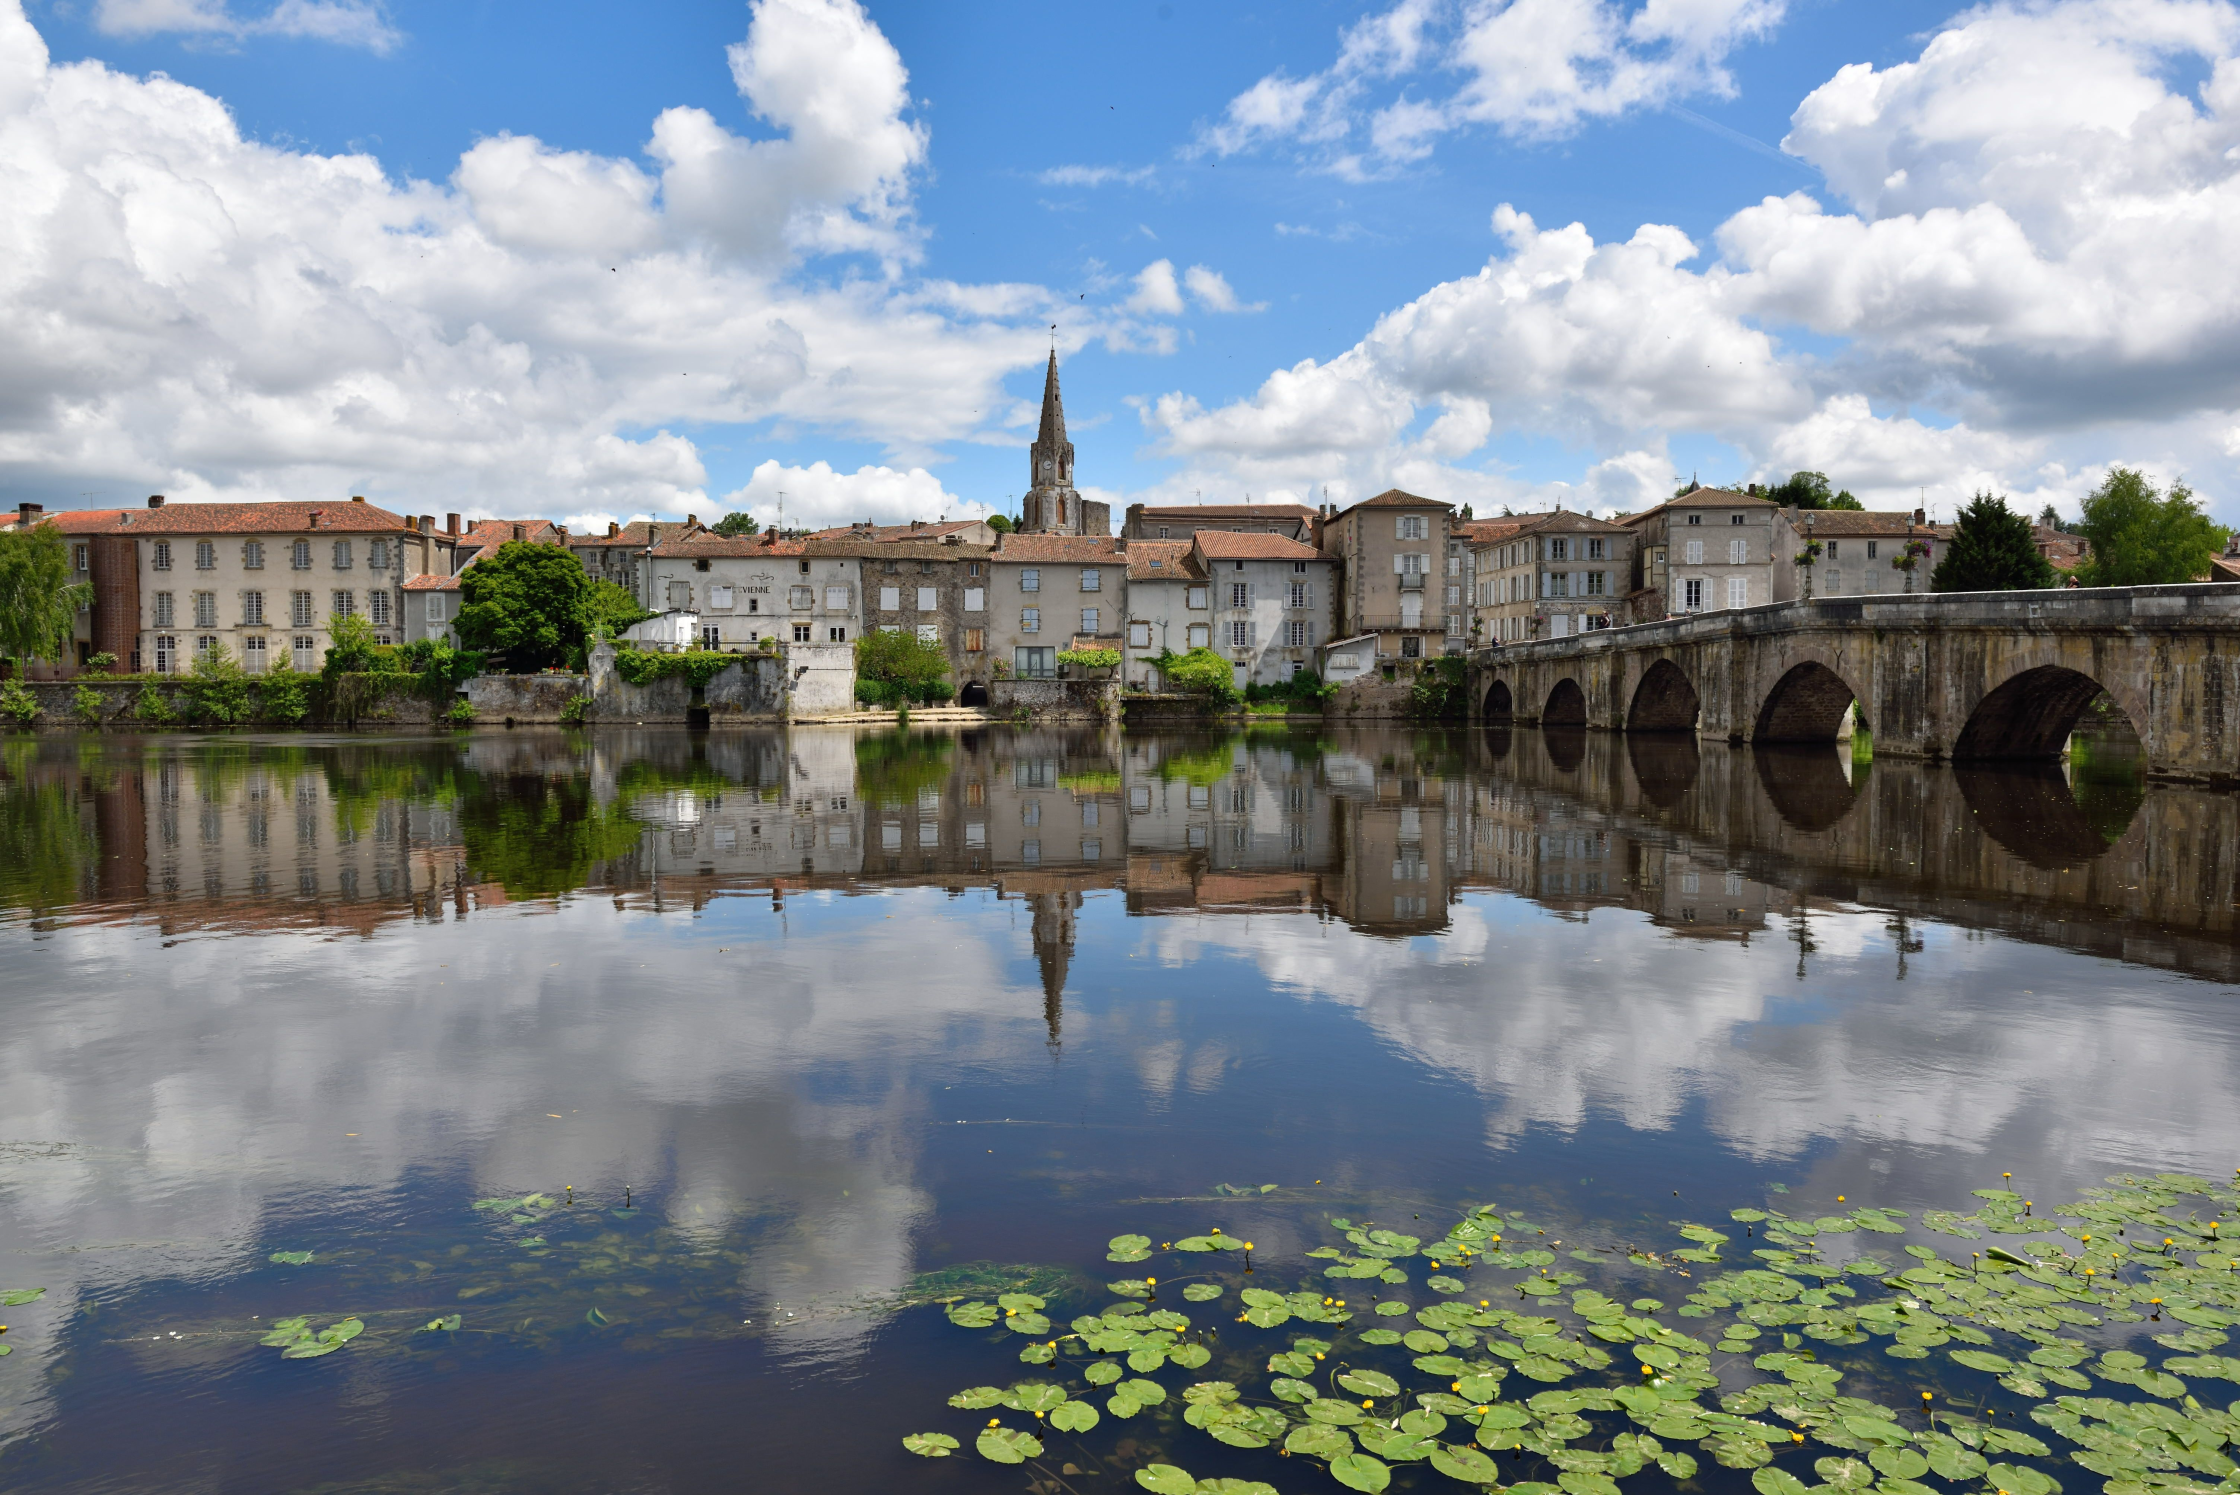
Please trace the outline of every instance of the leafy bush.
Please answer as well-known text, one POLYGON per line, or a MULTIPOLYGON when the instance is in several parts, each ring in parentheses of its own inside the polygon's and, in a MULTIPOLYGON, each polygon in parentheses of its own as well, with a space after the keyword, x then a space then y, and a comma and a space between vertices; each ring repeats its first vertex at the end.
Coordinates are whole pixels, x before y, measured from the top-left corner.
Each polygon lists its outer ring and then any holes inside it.
POLYGON ((615 658, 617 672, 627 683, 646 687, 664 678, 682 676, 695 688, 701 688, 724 669, 739 662, 739 656, 715 650, 690 650, 668 653, 625 648, 617 650, 615 658))
POLYGON ((257 680, 260 716, 263 720, 280 725, 299 725, 309 716, 313 676, 294 669, 283 654, 280 663, 257 680))
POLYGON ((1412 684, 1408 709, 1410 715, 1422 719, 1454 720, 1467 716, 1469 703, 1465 661, 1458 656, 1445 656, 1424 662, 1412 684))
POLYGON ((1118 666, 1121 656, 1117 650, 1103 649, 1067 649, 1058 651, 1057 660, 1062 664, 1084 669, 1111 669, 1118 666))
POLYGON ((473 650, 505 652, 510 670, 520 674, 565 663, 582 655, 591 621, 592 580, 572 554, 562 546, 510 541, 460 574, 462 603, 455 626, 459 639, 473 650))
POLYGON ((104 700, 102 692, 89 685, 80 685, 73 695, 73 708, 80 719, 90 724, 99 724, 104 700))
POLYGON ((369 673, 381 668, 385 653, 375 642, 376 636, 371 624, 363 615, 351 614, 333 619, 330 625, 330 642, 321 671, 322 678, 330 684, 343 674, 369 673))
POLYGON ((139 721, 153 725, 166 724, 176 719, 176 711, 171 700, 157 684, 152 682, 145 683, 135 701, 132 714, 139 721))
POLYGON ((2205 515, 2192 492, 2182 481, 2174 482, 2165 496, 2139 471, 2118 467, 2083 502, 2083 522, 2075 528, 2090 544, 2088 556, 2077 572, 2079 584, 2089 586, 2172 584, 2193 581, 2208 572, 2211 560, 2222 550, 2230 533, 2205 515))
POLYGON ((580 694, 569 699, 565 704, 561 713, 561 721, 565 724, 573 726, 583 724, 594 704, 592 696, 580 694))
POLYGON ((254 715, 250 677, 221 642, 197 656, 184 683, 183 692, 188 711, 196 719, 215 725, 237 725, 251 720, 254 715))
POLYGON ((87 668, 97 671, 110 671, 117 663, 117 656, 111 651, 97 651, 88 656, 86 663, 87 668))
POLYGON ((894 630, 875 630, 858 637, 855 648, 858 699, 876 704, 937 703, 950 699, 954 690, 948 681, 949 661, 941 645, 920 640, 915 634, 894 630), (870 695, 863 692, 866 683, 876 687, 870 695))
POLYGON ((12 717, 19 726, 29 727, 40 712, 37 699, 20 678, 12 678, 0 687, 0 714, 12 717))
POLYGON ((1234 669, 1230 662, 1209 648, 1198 647, 1179 656, 1166 649, 1152 661, 1170 688, 1184 693, 1201 696, 1223 705, 1234 704, 1241 696, 1234 684, 1234 669))
POLYGON ((589 633, 611 638, 633 625, 658 614, 643 607, 635 596, 612 581, 593 581, 585 596, 584 609, 589 633))
POLYGON ((1980 491, 1959 514, 1952 536, 1929 579, 1933 593, 2048 588, 2057 584, 2057 575, 2038 550, 2029 520, 2011 510, 2004 499, 1980 491))
POLYGON ((463 696, 454 701, 446 715, 446 720, 454 726, 469 726, 477 719, 475 709, 470 701, 463 696))

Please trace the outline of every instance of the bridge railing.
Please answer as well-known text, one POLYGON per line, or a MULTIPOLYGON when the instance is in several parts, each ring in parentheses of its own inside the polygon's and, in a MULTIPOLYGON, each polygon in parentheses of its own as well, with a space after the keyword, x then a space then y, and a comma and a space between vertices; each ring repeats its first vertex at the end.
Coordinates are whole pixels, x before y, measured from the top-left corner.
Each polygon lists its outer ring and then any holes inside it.
POLYGON ((1739 609, 1709 610, 1565 637, 1486 646, 1472 652, 1473 662, 1489 666, 1501 660, 1572 657, 1615 648, 1652 647, 1739 635, 1761 636, 1803 628, 1856 627, 1887 630, 2022 627, 2027 629, 2240 628, 2240 584, 2193 583, 2161 586, 2041 589, 1966 593, 1884 593, 1790 601, 1739 609))

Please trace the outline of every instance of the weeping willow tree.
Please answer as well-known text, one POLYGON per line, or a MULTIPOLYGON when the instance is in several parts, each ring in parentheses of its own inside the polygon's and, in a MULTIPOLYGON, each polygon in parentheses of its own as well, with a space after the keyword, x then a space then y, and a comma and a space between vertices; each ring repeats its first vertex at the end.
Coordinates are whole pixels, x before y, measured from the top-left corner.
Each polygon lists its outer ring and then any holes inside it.
POLYGON ((74 634, 77 614, 91 604, 91 584, 71 580, 68 545, 58 528, 49 523, 27 528, 0 529, 0 654, 21 661, 32 658, 61 661, 74 634))

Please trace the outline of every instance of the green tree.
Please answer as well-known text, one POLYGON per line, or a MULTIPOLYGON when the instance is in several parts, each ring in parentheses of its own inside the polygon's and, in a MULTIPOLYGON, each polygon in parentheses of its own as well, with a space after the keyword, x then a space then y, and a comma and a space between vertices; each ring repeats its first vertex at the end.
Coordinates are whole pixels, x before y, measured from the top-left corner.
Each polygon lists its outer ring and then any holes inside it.
POLYGON ((509 669, 523 673, 568 663, 582 653, 589 624, 588 605, 592 580, 566 548, 514 540, 460 574, 463 602, 455 625, 460 639, 469 648, 488 652, 505 651, 509 669))
POLYGON ((330 626, 330 642, 322 667, 322 678, 330 683, 342 674, 369 673, 378 670, 382 662, 375 632, 370 622, 362 614, 350 614, 332 619, 330 626))
POLYGON ((2088 541, 2091 551, 2076 573, 2079 583, 2088 586, 2122 586, 2185 583, 2202 577, 2225 544, 2230 533, 2203 514, 2192 492, 2180 480, 2163 495, 2139 471, 2118 467, 2083 502, 2083 519, 2074 531, 2088 541))
POLYGON ((987 522, 992 530, 999 534, 1006 534, 1015 532, 1017 527, 1016 521, 1009 517, 999 514, 988 517, 987 522))
POLYGON ((751 536, 758 532, 759 522, 748 513, 741 511, 725 515, 712 527, 710 532, 728 538, 751 536))
POLYGON ((1775 504, 1807 510, 1839 510, 1862 511, 1865 506, 1847 490, 1834 490, 1828 478, 1823 473, 1801 470, 1792 473, 1784 483, 1770 487, 1766 494, 1775 504))
POLYGON ((2004 498, 1980 491, 1960 513, 1954 532, 1929 579, 1932 592, 1960 592, 2044 588, 2056 585, 2056 573, 2037 549, 2030 520, 2010 509, 2004 498))
POLYGON ((589 631, 603 631, 611 638, 637 622, 656 615, 641 605, 628 590, 613 582, 601 580, 592 582, 584 600, 589 631))
POLYGON ((1234 683, 1234 669, 1229 660, 1202 645, 1178 656, 1166 650, 1152 661, 1169 688, 1178 692, 1206 697, 1210 702, 1226 705, 1235 703, 1240 694, 1234 683))
POLYGON ((65 656, 75 629, 77 613, 92 602, 91 584, 71 581, 68 545, 59 529, 51 524, 0 530, 0 653, 21 661, 32 657, 57 662, 65 656))
POLYGON ((932 703, 949 699, 953 691, 948 681, 949 661, 940 644, 921 641, 915 634, 893 629, 877 629, 859 636, 855 648, 858 699, 875 704, 932 703))

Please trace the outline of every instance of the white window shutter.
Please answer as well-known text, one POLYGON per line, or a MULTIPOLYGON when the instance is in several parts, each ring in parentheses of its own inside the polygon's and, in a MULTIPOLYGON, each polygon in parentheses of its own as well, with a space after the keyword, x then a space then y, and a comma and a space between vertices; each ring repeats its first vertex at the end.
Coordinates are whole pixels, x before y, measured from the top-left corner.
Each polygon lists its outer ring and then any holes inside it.
POLYGON ((1255 647, 1259 644, 1258 625, 1256 620, 1248 624, 1248 644, 1255 647))
POLYGON ((1311 647, 1317 643, 1317 625, 1311 620, 1306 623, 1306 644, 1311 647))

